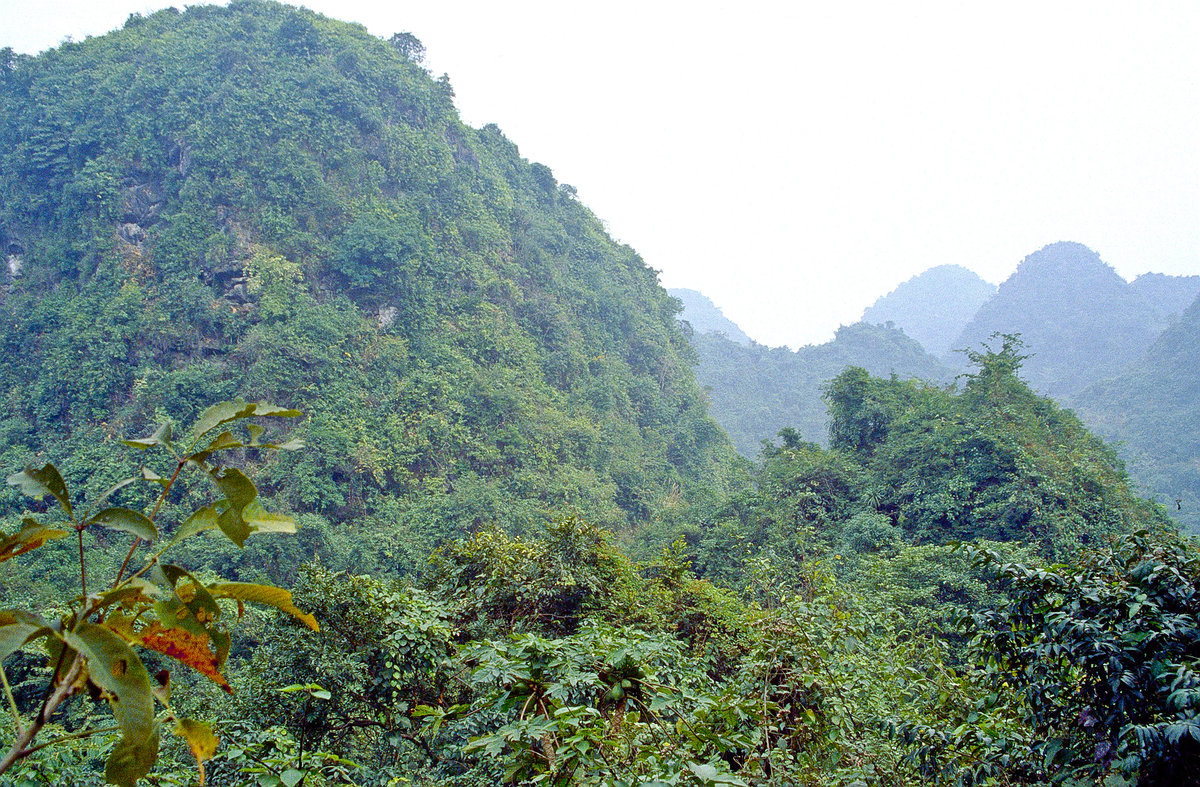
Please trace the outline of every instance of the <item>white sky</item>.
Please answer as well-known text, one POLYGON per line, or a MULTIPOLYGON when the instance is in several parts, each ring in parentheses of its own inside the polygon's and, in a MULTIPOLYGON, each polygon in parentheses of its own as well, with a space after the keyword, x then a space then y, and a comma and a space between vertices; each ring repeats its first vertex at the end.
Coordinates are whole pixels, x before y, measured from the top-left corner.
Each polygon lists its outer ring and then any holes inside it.
MULTIPOLYGON (((1144 271, 1200 274, 1200 3, 1186 2, 815 2, 744 0, 740 3, 531 0, 423 0, 419 3, 311 0, 307 6, 333 17, 361 23, 378 36, 409 30, 425 43, 432 72, 449 72, 466 123, 497 123, 528 158, 548 164, 607 224, 613 235, 637 248, 667 286, 699 288, 760 343, 797 345, 822 341, 896 284, 936 264, 961 263, 996 283, 1007 277, 1025 255, 1057 239, 1085 242, 1128 279, 1144 271)), ((119 27, 131 11, 146 12, 173 4, 140 0, 0 1, 0 44, 28 53, 119 27)))

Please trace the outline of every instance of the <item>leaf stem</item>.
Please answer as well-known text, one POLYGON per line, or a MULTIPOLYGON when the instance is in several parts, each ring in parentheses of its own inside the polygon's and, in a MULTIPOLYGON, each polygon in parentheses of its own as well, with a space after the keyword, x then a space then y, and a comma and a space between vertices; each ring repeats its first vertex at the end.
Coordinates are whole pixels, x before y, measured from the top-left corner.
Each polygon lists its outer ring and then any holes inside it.
MULTIPOLYGON (((177 459, 177 465, 171 477, 165 486, 148 518, 153 523, 159 511, 169 492, 186 463, 187 459, 177 459)), ((114 580, 113 589, 119 586, 122 577, 137 547, 142 539, 136 536, 114 580)))
POLYGON ((24 735, 24 728, 21 719, 20 713, 4 670, 2 664, 0 664, 0 684, 2 684, 7 699, 8 699, 13 717, 15 729, 18 736, 24 735))
POLYGON ((77 527, 81 580, 81 595, 85 600, 87 597, 86 574, 85 560, 83 542, 83 530, 77 527))
MULTIPOLYGON (((38 713, 24 731, 18 735, 7 754, 0 761, 0 774, 5 773, 16 761, 29 755, 34 749, 26 749, 57 709, 77 688, 75 684, 84 668, 84 660, 81 654, 76 653, 70 669, 57 685, 50 683, 53 690, 48 693, 38 713)), ((58 668, 57 666, 51 680, 57 680, 58 668)), ((62 653, 58 667, 61 667, 62 653)), ((64 643, 64 654, 67 649, 64 643)))
POLYGON ((41 749, 47 747, 71 740, 85 738, 94 735, 120 731, 120 726, 111 726, 102 728, 95 729, 64 735, 42 743, 22 751, 21 754, 22 757, 28 756, 41 749))

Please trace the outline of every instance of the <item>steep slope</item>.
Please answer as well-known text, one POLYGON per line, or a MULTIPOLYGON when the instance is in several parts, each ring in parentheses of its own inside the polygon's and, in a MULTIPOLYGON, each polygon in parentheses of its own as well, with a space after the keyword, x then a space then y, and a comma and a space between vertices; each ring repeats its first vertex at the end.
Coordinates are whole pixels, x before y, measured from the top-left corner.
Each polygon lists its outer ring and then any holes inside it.
MULTIPOLYGON (((36 457, 58 461, 73 484, 103 485, 91 470, 113 453, 113 440, 142 431, 157 413, 188 421, 206 404, 238 395, 298 407, 308 415, 300 430, 310 449, 259 469, 264 489, 308 517, 304 550, 328 552, 328 539, 351 539, 338 553, 361 569, 414 565, 444 538, 492 523, 518 531, 570 510, 611 528, 638 526, 659 508, 721 489, 735 457, 691 376, 692 353, 674 318, 678 306, 635 252, 608 237, 601 224, 544 165, 528 163, 495 126, 472 130, 458 120, 448 79, 433 79, 419 62, 420 43, 405 33, 385 42, 356 27, 274 2, 236 0, 225 6, 133 16, 121 31, 0 65, 0 236, 8 262, 0 295, 0 388, 8 404, 0 418, 0 459, 8 473, 36 457)), ((0 492, 0 513, 16 510, 15 491, 0 492)))
POLYGON ((826 443, 828 418, 822 392, 824 384, 850 366, 866 368, 871 374, 944 382, 950 374, 938 360, 925 352, 918 343, 898 329, 863 323, 840 327, 833 340, 821 345, 803 347, 794 352, 785 347, 771 348, 756 344, 745 348, 717 334, 694 334, 692 341, 698 355, 697 380, 710 392, 713 415, 728 432, 738 450, 746 456, 757 456, 763 440, 773 439, 785 427, 796 429, 805 440, 826 443))
POLYGON ((1072 403, 1092 428, 1107 438, 1120 441, 1120 450, 1129 465, 1131 475, 1168 508, 1168 513, 1195 532, 1200 532, 1200 372, 1200 298, 1197 298, 1179 319, 1157 339, 1141 361, 1117 377, 1088 387, 1071 399, 1072 403))
POLYGON ((706 296, 694 289, 668 289, 671 296, 681 301, 683 308, 679 319, 688 322, 695 333, 720 333, 740 345, 747 346, 751 345, 751 339, 733 321, 729 320, 717 306, 706 296))
POLYGON ((955 265, 943 265, 929 269, 899 285, 895 290, 881 297, 862 314, 861 321, 874 324, 884 324, 891 322, 915 339, 931 354, 941 356, 956 348, 954 344, 962 330, 985 302, 995 294, 997 288, 966 268, 955 265))
POLYGON ((1150 303, 1087 247, 1077 243, 1061 242, 1049 245, 1025 258, 1011 277, 1001 284, 995 296, 984 304, 956 340, 955 347, 978 348, 994 333, 1020 334, 1030 355, 1023 367, 1030 385, 1040 392, 1055 397, 1067 396, 1095 381, 1111 377, 1138 360, 1164 326, 1161 315, 1150 303))

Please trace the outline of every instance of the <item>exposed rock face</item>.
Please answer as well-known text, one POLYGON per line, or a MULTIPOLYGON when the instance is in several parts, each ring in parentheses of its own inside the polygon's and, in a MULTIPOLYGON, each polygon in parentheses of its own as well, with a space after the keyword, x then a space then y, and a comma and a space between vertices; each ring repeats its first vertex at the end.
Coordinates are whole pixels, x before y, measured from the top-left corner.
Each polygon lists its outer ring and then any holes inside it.
POLYGON ((158 220, 162 208, 165 203, 166 197, 161 184, 151 181, 144 181, 125 188, 124 206, 124 222, 137 224, 143 227, 149 226, 158 220))
POLYGON ((8 233, 4 227, 0 226, 0 249, 3 253, 6 262, 5 269, 7 275, 0 274, 0 278, 6 283, 10 282, 21 274, 24 263, 25 246, 22 242, 8 233))
POLYGON ((146 233, 140 224, 130 222, 122 224, 118 230, 118 236, 127 243, 137 246, 141 246, 145 242, 146 233))
POLYGON ((380 307, 378 314, 378 324, 381 329, 385 329, 393 323, 398 315, 398 307, 390 305, 385 305, 380 307))

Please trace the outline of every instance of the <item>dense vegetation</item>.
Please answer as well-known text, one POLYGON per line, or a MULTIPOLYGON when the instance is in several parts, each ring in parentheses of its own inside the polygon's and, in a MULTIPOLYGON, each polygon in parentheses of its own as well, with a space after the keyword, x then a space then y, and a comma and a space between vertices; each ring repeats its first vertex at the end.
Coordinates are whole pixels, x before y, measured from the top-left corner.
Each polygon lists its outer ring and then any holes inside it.
MULTIPOLYGON (((974 345, 958 384, 945 383, 941 365, 899 329, 856 324, 825 346, 789 354, 697 332, 697 347, 727 353, 729 374, 747 385, 752 367, 778 368, 778 439, 744 461, 708 414, 673 300, 633 251, 618 244, 545 166, 527 163, 497 128, 469 129, 456 118, 449 84, 421 68, 421 43, 405 32, 381 41, 359 28, 264 0, 131 17, 123 30, 31 58, 0 56, 0 233, 8 263, 1 286, 0 457, 12 475, 0 501, 0 687, 12 723, 0 726, 0 782, 23 785, 444 785, 1197 785, 1200 729, 1200 553, 1156 505, 1138 497, 1114 451, 1020 377, 1026 353, 1012 334, 974 345), (787 399, 801 368, 805 396, 820 397, 826 416, 787 399), (304 413, 294 427, 241 422, 304 413)), ((1180 364, 1195 344, 1181 328, 1180 364)))
POLYGON ((1155 341, 1142 360, 1114 379, 1097 383, 1071 399, 1082 415, 1102 436, 1121 441, 1121 449, 1129 464, 1131 474, 1167 506, 1172 516, 1195 532, 1200 532, 1200 420, 1200 374, 1200 297, 1182 316, 1155 341))
MULTIPOLYGON (((338 521, 375 536, 355 543, 354 566, 392 571, 412 569, 441 541, 487 523, 522 532, 573 511, 617 531, 721 489, 734 472, 734 452, 708 415, 690 373, 691 352, 675 321, 676 305, 634 251, 611 241, 598 221, 545 166, 527 163, 497 128, 470 129, 457 120, 449 81, 433 79, 418 63, 421 45, 408 35, 382 42, 356 27, 280 5, 254 1, 131 17, 123 30, 28 58, 6 56, 0 81, 0 233, 14 272, 0 290, 3 351, 0 459, 18 467, 34 454, 56 462, 72 485, 85 482, 115 436, 139 432, 163 417, 185 423, 213 402, 237 396, 274 401, 309 414, 299 432, 315 449, 269 462, 259 475, 264 491, 309 518, 310 549, 334 565, 349 565, 338 521)), ((5 493, 0 510, 16 512, 19 498, 5 493)))
MULTIPOLYGON (((696 519, 657 558, 636 564, 604 529, 570 515, 525 536, 487 527, 441 548, 422 582, 387 580, 306 563, 286 604, 298 625, 280 625, 248 613, 217 674, 172 674, 172 718, 211 720, 222 743, 163 744, 151 778, 160 784, 185 784, 200 758, 212 783, 240 785, 313 784, 914 784, 1191 784, 1200 723, 1197 635, 1200 558, 1195 543, 1175 537, 1160 509, 1134 497, 1114 455, 1074 418, 1018 380, 1019 346, 1009 343, 974 357, 978 367, 960 391, 847 371, 829 385, 832 448, 823 449, 787 429, 765 453, 752 483, 696 519)), ((69 713, 48 726, 79 736, 99 726, 85 748, 69 738, 22 761, 20 778, 100 783, 95 759, 122 754, 96 705, 108 683, 76 699, 69 713)), ((6 662, 17 707, 38 701, 44 663, 15 621, 0 628, 16 655, 6 662)), ((226 589, 206 577, 187 586, 226 589)), ((32 545, 34 565, 52 546, 32 545)))

